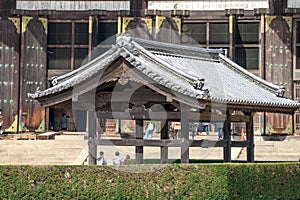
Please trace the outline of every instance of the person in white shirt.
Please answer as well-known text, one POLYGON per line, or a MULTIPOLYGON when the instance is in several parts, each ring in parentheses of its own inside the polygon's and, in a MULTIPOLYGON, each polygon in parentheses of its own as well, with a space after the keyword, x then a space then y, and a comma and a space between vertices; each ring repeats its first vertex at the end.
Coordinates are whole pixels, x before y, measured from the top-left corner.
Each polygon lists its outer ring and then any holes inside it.
POLYGON ((154 123, 150 121, 146 129, 144 139, 152 139, 152 135, 155 127, 154 128, 154 123))
POLYGON ((115 153, 115 157, 113 159, 113 164, 116 165, 121 165, 122 163, 122 158, 121 160, 120 154, 117 150, 115 153))

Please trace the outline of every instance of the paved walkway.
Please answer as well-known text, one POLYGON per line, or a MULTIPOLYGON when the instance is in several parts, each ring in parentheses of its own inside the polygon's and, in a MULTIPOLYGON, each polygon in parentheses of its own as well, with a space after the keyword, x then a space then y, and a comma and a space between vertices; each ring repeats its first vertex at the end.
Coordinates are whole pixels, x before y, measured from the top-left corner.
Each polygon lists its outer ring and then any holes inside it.
MULTIPOLYGON (((26 164, 30 165, 41 164, 75 164, 75 165, 83 163, 87 156, 88 149, 87 142, 84 138, 83 133, 67 133, 67 134, 55 136, 55 140, 0 140, 0 164, 26 164)), ((298 161, 300 157, 300 135, 289 136, 283 141, 264 141, 260 138, 256 138, 255 145, 255 161, 298 161)), ((223 148, 217 147, 204 148, 194 147, 190 147, 190 159, 214 159, 223 160, 223 148)), ((98 146, 97 148, 98 156, 100 151, 104 151, 108 164, 111 165, 115 152, 119 151, 122 158, 126 158, 124 157, 129 154, 131 158, 135 158, 135 147, 131 147, 125 146, 121 147, 111 146, 98 146)), ((144 147, 144 159, 160 159, 160 147, 144 147)), ((246 160, 246 148, 232 148, 232 160, 246 160)), ((169 147, 168 152, 169 159, 180 159, 180 147, 169 147)), ((195 137, 196 140, 204 139, 217 140, 217 133, 210 133, 210 136, 203 133, 195 137)), ((110 138, 120 138, 119 135, 109 135, 110 138)), ((153 140, 160 139, 158 134, 153 136, 153 140)))
MULTIPOLYGON (((202 148, 196 147, 190 147, 190 159, 212 159, 223 160, 223 148, 217 147, 202 148)), ((125 158, 126 155, 130 155, 131 158, 135 158, 135 147, 121 146, 98 146, 97 151, 99 157, 99 152, 102 151, 105 153, 105 157, 107 160, 108 164, 112 164, 112 160, 116 151, 119 151, 121 158, 125 158)), ((144 147, 144 159, 160 159, 160 147, 144 147)), ((168 159, 180 159, 181 155, 181 151, 180 147, 168 147, 168 159)), ((208 135, 202 133, 194 138, 196 140, 206 139, 213 140, 217 140, 218 138, 217 133, 212 132, 208 135)), ((237 160, 243 148, 232 148, 232 160, 237 160)), ((159 140, 159 134, 154 134, 152 140, 159 140)), ((121 138, 117 135, 111 135, 103 138, 121 138)), ((189 139, 192 139, 191 135, 189 139)))

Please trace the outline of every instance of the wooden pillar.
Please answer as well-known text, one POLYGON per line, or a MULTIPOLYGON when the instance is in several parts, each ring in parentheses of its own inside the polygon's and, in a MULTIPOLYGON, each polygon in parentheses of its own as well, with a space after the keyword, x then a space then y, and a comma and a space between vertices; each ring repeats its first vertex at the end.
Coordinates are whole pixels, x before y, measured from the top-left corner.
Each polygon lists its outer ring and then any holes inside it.
POLYGON ((130 11, 131 17, 144 17, 145 15, 145 11, 147 8, 147 2, 149 1, 145 0, 130 0, 130 11))
POLYGON ((260 20, 261 25, 260 30, 261 30, 260 41, 261 41, 260 46, 261 50, 260 57, 261 62, 260 63, 260 77, 263 79, 265 79, 265 52, 266 54, 265 47, 265 14, 261 14, 261 22, 260 20))
POLYGON ((287 7, 287 1, 289 0, 269 0, 269 14, 272 15, 281 15, 285 14, 285 10, 287 7))
MULTIPOLYGON (((160 122, 162 123, 161 135, 161 139, 169 139, 169 121, 167 120, 165 121, 160 122)), ((160 159, 160 163, 164 164, 167 163, 168 163, 168 147, 166 146, 162 146, 161 149, 160 159)))
POLYGON ((11 9, 16 9, 16 0, 1 0, 0 3, 0 10, 11 9))
POLYGON ((96 127, 96 117, 95 112, 91 111, 88 111, 88 136, 89 140, 88 145, 88 163, 89 165, 94 164, 96 164, 97 148, 96 144, 95 146, 96 127))
POLYGON ((249 120, 250 121, 246 122, 246 136, 248 143, 249 141, 249 146, 247 148, 247 162, 254 162, 254 137, 253 120, 253 113, 247 113, 248 117, 249 115, 249 120))
MULTIPOLYGON (((143 120, 140 119, 135 121, 136 131, 136 139, 143 139, 143 120)), ((143 162, 143 146, 136 146, 135 153, 136 164, 142 164, 143 162)))
POLYGON ((189 112, 189 107, 186 105, 181 105, 181 142, 181 163, 189 163, 189 120, 188 116, 189 112))
POLYGON ((235 33, 234 35, 236 23, 235 17, 236 19, 235 15, 232 15, 232 13, 229 17, 229 41, 230 45, 229 50, 229 57, 231 60, 235 60, 235 37, 234 39, 235 33))
POLYGON ((223 126, 223 135, 224 133, 223 140, 225 141, 226 145, 227 146, 223 147, 223 156, 224 162, 231 162, 231 124, 229 120, 229 116, 230 114, 231 113, 227 112, 226 117, 226 119, 223 126))
MULTIPOLYGON (((261 14, 260 29, 261 33, 260 38, 260 50, 261 48, 260 55, 260 77, 263 79, 267 78, 266 77, 266 43, 265 26, 265 22, 266 22, 265 18, 265 13, 263 13, 261 14)), ((266 133, 266 113, 264 112, 262 112, 263 128, 263 133, 261 134, 265 135, 266 133)))

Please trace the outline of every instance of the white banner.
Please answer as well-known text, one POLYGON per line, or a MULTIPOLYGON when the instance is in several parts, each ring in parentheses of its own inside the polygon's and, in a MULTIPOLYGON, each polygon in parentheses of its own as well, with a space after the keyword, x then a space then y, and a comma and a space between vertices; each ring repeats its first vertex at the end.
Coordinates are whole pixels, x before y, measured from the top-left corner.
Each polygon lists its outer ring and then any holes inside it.
POLYGON ((20 1, 17 1, 17 9, 30 10, 96 10, 94 9, 101 10, 128 10, 130 9, 130 5, 129 1, 70 1, 38 1, 29 1, 24 0, 20 1))
POLYGON ((268 0, 201 0, 197 1, 149 1, 148 4, 148 9, 151 10, 175 10, 173 9, 182 10, 215 10, 236 9, 252 10, 255 8, 267 8, 269 7, 268 2, 268 0))
POLYGON ((286 7, 291 8, 300 8, 300 1, 298 0, 288 0, 288 6, 286 7))

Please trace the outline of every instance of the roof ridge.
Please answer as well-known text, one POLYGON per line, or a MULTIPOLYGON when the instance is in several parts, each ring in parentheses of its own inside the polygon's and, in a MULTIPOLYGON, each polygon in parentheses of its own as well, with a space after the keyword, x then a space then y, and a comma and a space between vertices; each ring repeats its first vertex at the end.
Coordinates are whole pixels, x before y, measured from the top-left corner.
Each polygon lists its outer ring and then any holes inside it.
POLYGON ((135 42, 133 42, 135 46, 139 51, 139 53, 145 56, 153 62, 155 60, 155 62, 159 64, 164 69, 178 77, 182 78, 183 76, 186 80, 187 81, 191 83, 199 78, 192 75, 193 74, 188 74, 183 71, 177 69, 172 67, 172 66, 165 61, 159 58, 154 54, 143 47, 139 44, 135 42), (176 73, 173 72, 175 71, 176 73), (155 58, 154 57, 155 55, 155 58))
POLYGON ((156 54, 164 55, 172 57, 183 58, 188 58, 194 60, 198 60, 210 62, 218 62, 219 64, 219 59, 213 59, 198 57, 186 55, 180 55, 171 53, 167 53, 161 52, 151 51, 151 53, 156 54))
POLYGON ((132 38, 132 40, 142 45, 145 49, 152 48, 158 50, 163 50, 166 52, 170 52, 168 51, 172 50, 172 52, 176 52, 186 56, 197 55, 204 57, 206 57, 212 59, 217 59, 218 55, 219 54, 223 52, 223 50, 219 49, 211 49, 198 47, 185 45, 162 42, 153 40, 147 40, 139 38, 129 36, 127 36, 132 38))
MULTIPOLYGON (((193 80, 193 82, 189 81, 186 82, 191 85, 197 92, 189 90, 175 86, 174 81, 160 75, 155 71, 147 69, 146 68, 145 66, 141 65, 141 62, 135 59, 134 56, 133 52, 125 48, 124 48, 121 54, 124 58, 127 61, 138 70, 146 76, 166 87, 171 89, 184 95, 197 98, 198 99, 206 99, 210 98, 208 89, 203 88, 204 83, 200 81, 202 81, 202 79, 198 80, 200 79, 193 80)), ((179 76, 172 72, 172 70, 167 70, 167 72, 179 77, 179 78, 183 79, 183 77, 179 76)), ((143 59, 145 58, 141 58, 137 57, 139 59, 143 59)), ((160 58, 155 58, 158 59, 160 58)))

